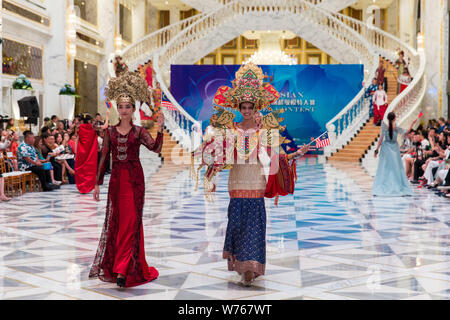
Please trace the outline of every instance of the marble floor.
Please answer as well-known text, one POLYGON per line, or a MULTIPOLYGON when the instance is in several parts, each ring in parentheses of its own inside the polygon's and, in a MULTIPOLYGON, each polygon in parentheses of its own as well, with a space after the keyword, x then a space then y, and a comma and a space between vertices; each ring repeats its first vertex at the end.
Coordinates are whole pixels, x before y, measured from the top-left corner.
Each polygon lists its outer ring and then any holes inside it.
POLYGON ((148 157, 143 160, 146 178, 146 204, 144 214, 144 227, 147 261, 159 270, 160 278, 148 284, 123 290, 110 283, 104 283, 87 277, 97 245, 104 217, 107 187, 101 187, 101 203, 94 202, 91 195, 80 195, 73 186, 64 186, 55 192, 27 194, 8 203, 0 203, 0 299, 89 299, 93 300, 116 299, 243 299, 450 299, 450 202, 425 189, 415 189, 415 198, 372 198, 369 192, 373 177, 359 166, 325 163, 316 157, 299 160, 298 171, 299 180, 294 195, 282 198, 277 208, 272 200, 266 198, 267 216, 267 266, 266 275, 256 280, 253 287, 245 288, 238 283, 240 277, 228 271, 221 254, 225 231, 228 199, 227 190, 227 171, 220 174, 218 190, 214 204, 205 202, 202 189, 195 191, 187 167, 165 164, 159 167, 157 159, 148 157))

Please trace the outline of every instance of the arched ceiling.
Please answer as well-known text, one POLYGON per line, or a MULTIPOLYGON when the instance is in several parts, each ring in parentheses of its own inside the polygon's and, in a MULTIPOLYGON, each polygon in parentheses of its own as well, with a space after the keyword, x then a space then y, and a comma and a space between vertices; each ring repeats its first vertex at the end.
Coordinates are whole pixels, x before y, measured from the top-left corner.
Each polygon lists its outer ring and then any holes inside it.
POLYGON ((329 29, 326 27, 319 27, 307 20, 304 16, 284 14, 271 14, 259 15, 248 13, 245 17, 239 16, 230 19, 225 22, 219 27, 207 33, 200 39, 194 42, 186 49, 178 54, 176 59, 171 63, 182 64, 192 64, 238 36, 250 30, 268 30, 274 26, 279 30, 286 30, 304 39, 318 48, 325 52, 336 60, 342 63, 353 64, 364 64, 363 60, 355 54, 355 50, 348 45, 343 41, 338 40, 329 34, 329 29))

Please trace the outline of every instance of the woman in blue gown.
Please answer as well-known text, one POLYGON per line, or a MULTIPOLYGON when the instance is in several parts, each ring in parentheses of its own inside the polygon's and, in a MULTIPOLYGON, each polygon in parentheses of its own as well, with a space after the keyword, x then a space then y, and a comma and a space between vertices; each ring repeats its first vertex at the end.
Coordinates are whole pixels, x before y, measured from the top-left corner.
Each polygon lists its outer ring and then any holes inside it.
POLYGON ((381 149, 377 170, 372 189, 372 195, 377 196, 412 196, 413 192, 406 177, 405 170, 401 158, 399 147, 397 140, 398 135, 403 135, 411 130, 414 124, 418 119, 414 120, 409 129, 407 130, 396 126, 395 121, 395 114, 391 111, 387 117, 389 121, 389 127, 382 123, 381 134, 375 154, 375 159, 381 149))

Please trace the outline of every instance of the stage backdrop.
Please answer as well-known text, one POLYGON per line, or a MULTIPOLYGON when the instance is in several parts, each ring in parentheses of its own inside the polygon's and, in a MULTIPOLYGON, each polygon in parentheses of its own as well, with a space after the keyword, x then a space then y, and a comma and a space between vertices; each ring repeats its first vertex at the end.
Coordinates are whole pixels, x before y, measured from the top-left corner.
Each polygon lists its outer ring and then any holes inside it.
MULTIPOLYGON (((266 65, 261 67, 264 73, 273 78, 272 84, 281 93, 281 97, 276 104, 271 106, 274 110, 282 108, 286 110, 282 117, 286 120, 281 124, 285 126, 297 145, 310 142, 311 137, 316 137, 326 131, 326 123, 342 110, 356 95, 362 89, 363 81, 363 65, 297 65, 293 66, 277 65, 266 65)), ((241 65, 171 65, 171 93, 183 108, 194 118, 202 122, 203 130, 209 125, 209 118, 214 114, 213 103, 213 97, 219 87, 224 85, 231 86, 231 82, 235 77, 235 73, 241 65)), ((237 111, 235 121, 239 121, 243 118, 237 111)))

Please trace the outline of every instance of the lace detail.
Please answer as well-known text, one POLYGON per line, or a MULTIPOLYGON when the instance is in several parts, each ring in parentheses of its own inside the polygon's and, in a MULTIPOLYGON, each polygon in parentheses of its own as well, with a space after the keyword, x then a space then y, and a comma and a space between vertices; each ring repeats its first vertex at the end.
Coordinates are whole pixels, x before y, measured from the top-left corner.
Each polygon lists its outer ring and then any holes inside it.
POLYGON ((106 162, 109 162, 110 152, 111 131, 111 127, 109 127, 106 131, 105 129, 105 134, 103 140, 103 145, 101 153, 101 157, 99 163, 99 167, 98 167, 96 183, 99 185, 103 184, 104 177, 106 169, 106 162))
POLYGON ((91 278, 98 277, 101 281, 115 282, 118 276, 113 273, 114 260, 116 251, 116 239, 118 231, 119 204, 120 198, 119 190, 120 188, 120 173, 122 169, 128 170, 134 195, 136 222, 134 227, 133 240, 131 251, 131 260, 128 268, 127 281, 127 285, 137 284, 141 283, 148 282, 148 271, 143 269, 139 256, 141 248, 140 244, 142 227, 142 216, 144 203, 145 187, 143 170, 139 158, 139 150, 141 144, 145 145, 149 150, 159 153, 162 147, 163 139, 162 133, 159 133, 155 141, 143 127, 133 126, 128 136, 126 143, 127 148, 126 153, 127 157, 126 161, 120 161, 118 148, 119 142, 119 134, 115 127, 108 128, 105 133, 104 141, 97 178, 97 183, 102 185, 105 171, 105 164, 111 152, 113 163, 109 186, 105 220, 96 255, 88 277, 91 278))

